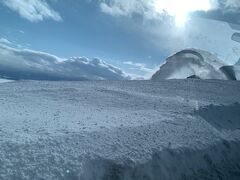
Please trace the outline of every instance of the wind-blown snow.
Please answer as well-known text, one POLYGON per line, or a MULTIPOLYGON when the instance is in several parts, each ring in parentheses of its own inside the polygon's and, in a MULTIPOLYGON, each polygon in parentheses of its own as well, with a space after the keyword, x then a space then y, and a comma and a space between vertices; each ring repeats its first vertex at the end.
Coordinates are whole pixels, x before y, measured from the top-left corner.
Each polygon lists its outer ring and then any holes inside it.
POLYGON ((5 77, 16 80, 23 79, 28 80, 92 80, 125 80, 129 78, 123 71, 99 59, 88 60, 87 58, 78 58, 62 59, 53 55, 41 52, 34 51, 28 50, 21 50, 13 48, 8 47, 4 45, 0 45, 0 76, 5 77))
POLYGON ((212 54, 206 51, 195 49, 188 49, 181 51, 167 58, 166 63, 161 66, 159 71, 156 72, 152 77, 153 80, 168 79, 185 79, 189 77, 196 76, 202 79, 211 79, 232 80, 236 80, 236 73, 234 67, 228 66, 221 60, 212 54))
POLYGON ((202 80, 189 80, 149 81, 118 81, 114 82, 102 81, 64 82, 22 81, 0 84, 0 179, 7 180, 91 180, 157 180, 162 179, 173 180, 197 179, 195 180, 210 179, 236 180, 240 178, 240 121, 240 82, 236 81, 202 80))

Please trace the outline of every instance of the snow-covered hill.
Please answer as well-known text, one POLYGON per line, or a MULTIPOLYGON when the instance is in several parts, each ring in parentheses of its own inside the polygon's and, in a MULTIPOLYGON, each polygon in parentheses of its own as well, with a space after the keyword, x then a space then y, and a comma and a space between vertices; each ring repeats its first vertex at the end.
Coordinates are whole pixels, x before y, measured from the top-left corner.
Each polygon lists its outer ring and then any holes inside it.
POLYGON ((209 180, 228 179, 235 180, 240 179, 240 95, 240 82, 236 81, 202 80, 189 80, 149 81, 121 81, 111 82, 107 81, 71 82, 18 81, 0 84, 0 180, 124 180, 177 180, 195 179, 200 180, 205 179, 209 180))
POLYGON ((187 49, 179 52, 167 58, 166 63, 161 66, 159 71, 156 72, 152 77, 153 80, 168 79, 185 79, 189 77, 197 77, 203 79, 213 79, 232 80, 236 80, 236 73, 234 67, 228 66, 221 60, 209 52, 197 49, 187 49))

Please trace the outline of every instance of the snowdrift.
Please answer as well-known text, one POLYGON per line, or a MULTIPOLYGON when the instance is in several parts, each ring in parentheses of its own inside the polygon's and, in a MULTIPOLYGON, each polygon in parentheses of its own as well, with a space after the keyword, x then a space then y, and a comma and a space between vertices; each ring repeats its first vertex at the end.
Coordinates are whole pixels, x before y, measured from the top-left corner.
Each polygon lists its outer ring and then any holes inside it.
POLYGON ((171 79, 184 79, 189 78, 210 79, 233 80, 237 80, 238 75, 237 74, 238 72, 234 66, 228 66, 221 60, 209 52, 197 49, 187 49, 179 52, 167 58, 166 63, 161 66, 159 71, 158 71, 152 76, 152 80, 171 79))

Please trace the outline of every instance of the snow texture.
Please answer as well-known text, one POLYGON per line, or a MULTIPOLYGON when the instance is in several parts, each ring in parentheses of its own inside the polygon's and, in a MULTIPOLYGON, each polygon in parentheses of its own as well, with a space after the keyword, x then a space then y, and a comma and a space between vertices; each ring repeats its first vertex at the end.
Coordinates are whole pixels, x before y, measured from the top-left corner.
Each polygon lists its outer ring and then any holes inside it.
POLYGON ((152 77, 153 80, 168 79, 185 79, 189 77, 195 77, 193 76, 203 79, 210 79, 233 80, 237 80, 237 77, 239 77, 238 71, 235 71, 235 67, 233 66, 229 66, 226 64, 221 60, 209 52, 197 49, 187 49, 179 52, 167 58, 166 63, 161 66, 159 71, 156 72, 152 77))
POLYGON ((76 57, 68 59, 62 59, 53 55, 41 52, 29 50, 22 50, 16 49, 0 44, 0 77, 6 77, 10 79, 19 80, 19 79, 24 80, 67 80, 71 81, 78 80, 125 80, 129 78, 123 71, 101 60, 96 58, 92 60, 88 60, 87 58, 76 57))
POLYGON ((150 180, 205 179, 209 180, 226 179, 236 180, 240 178, 240 81, 202 80, 188 80, 148 81, 90 81, 68 82, 22 81, 0 84, 0 180, 7 180, 150 180))

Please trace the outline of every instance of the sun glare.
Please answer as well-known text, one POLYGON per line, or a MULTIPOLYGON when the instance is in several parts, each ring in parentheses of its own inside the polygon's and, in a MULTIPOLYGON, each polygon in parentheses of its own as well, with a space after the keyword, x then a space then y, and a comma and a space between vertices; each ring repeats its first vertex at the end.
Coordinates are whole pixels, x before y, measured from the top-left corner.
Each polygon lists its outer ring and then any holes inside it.
POLYGON ((189 13, 196 11, 207 11, 211 9, 211 5, 210 0, 155 0, 154 2, 154 6, 155 10, 159 13, 167 12, 169 15, 174 17, 175 19, 175 25, 178 27, 184 27, 189 18, 189 13))

